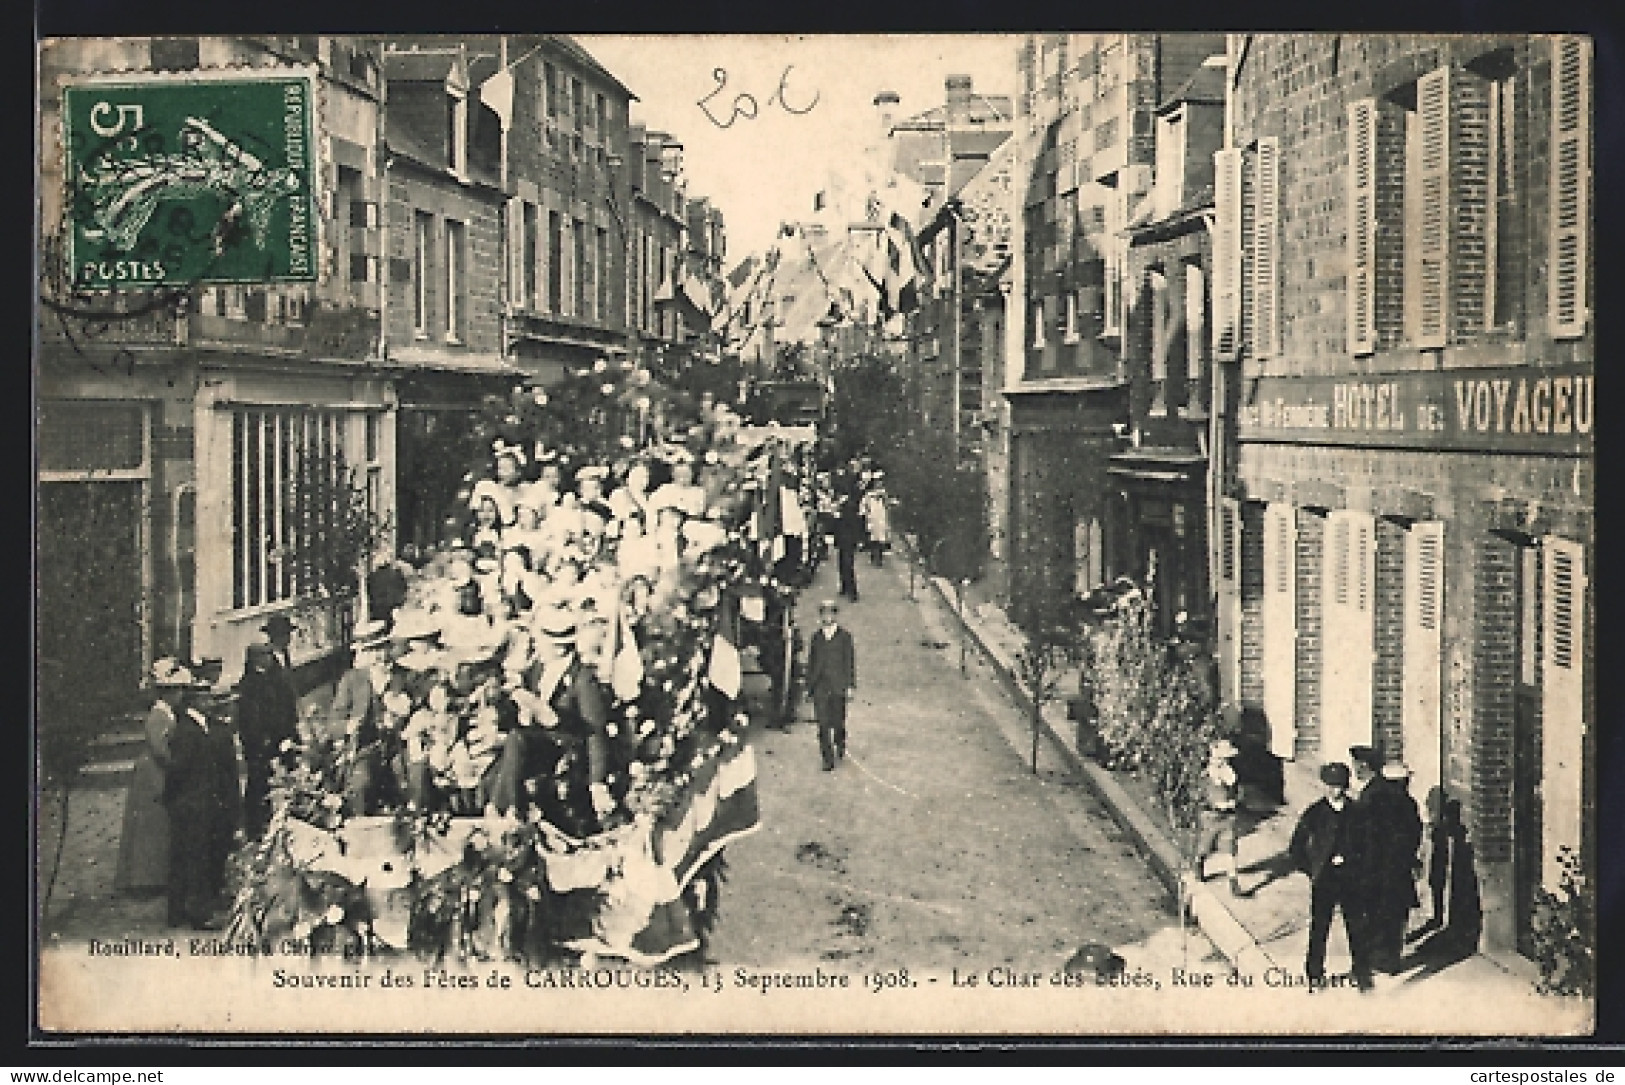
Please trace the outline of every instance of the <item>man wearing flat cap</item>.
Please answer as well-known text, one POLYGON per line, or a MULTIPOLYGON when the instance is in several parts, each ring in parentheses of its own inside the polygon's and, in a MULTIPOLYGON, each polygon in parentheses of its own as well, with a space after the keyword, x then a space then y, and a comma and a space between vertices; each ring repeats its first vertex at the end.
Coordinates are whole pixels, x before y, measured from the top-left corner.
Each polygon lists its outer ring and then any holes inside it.
POLYGON ((1304 810, 1295 827, 1288 850, 1297 869, 1311 878, 1309 938, 1305 969, 1312 993, 1326 985, 1324 960, 1333 912, 1341 909, 1351 955, 1354 981, 1364 992, 1372 987, 1364 909, 1360 891, 1364 826, 1359 812, 1348 794, 1350 774, 1347 764, 1332 761, 1319 770, 1325 794, 1304 810))

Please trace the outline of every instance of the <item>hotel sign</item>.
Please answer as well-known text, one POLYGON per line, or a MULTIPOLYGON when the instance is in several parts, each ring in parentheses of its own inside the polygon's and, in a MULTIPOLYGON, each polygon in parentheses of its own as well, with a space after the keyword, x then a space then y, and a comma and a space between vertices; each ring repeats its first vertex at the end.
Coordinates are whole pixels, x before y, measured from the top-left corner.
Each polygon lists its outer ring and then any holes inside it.
POLYGON ((1462 450, 1513 451, 1562 455, 1590 453, 1595 411, 1594 377, 1588 366, 1445 370, 1350 378, 1260 378, 1255 393, 1244 385, 1239 418, 1241 440, 1462 450))

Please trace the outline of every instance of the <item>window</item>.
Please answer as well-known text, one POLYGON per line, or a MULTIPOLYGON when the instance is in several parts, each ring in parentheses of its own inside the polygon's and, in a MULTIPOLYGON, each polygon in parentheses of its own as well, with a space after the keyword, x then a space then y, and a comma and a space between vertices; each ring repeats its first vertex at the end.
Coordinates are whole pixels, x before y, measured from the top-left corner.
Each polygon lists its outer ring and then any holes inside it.
POLYGON ((1034 349, 1042 349, 1045 344, 1045 309, 1043 300, 1035 301, 1032 307, 1031 319, 1033 331, 1032 345, 1034 349))
POLYGON ((452 172, 460 178, 467 174, 468 114, 466 93, 457 89, 448 88, 447 103, 448 120, 447 131, 448 135, 447 162, 452 172))
POLYGON ((562 312, 564 291, 563 268, 564 249, 562 220, 558 211, 548 211, 548 256, 547 260, 548 310, 556 315, 562 312))
POLYGON ((541 90, 545 115, 551 118, 558 116, 559 108, 558 80, 559 74, 557 68, 550 62, 544 62, 544 77, 541 90))
POLYGON ((453 220, 446 220, 446 314, 445 337, 448 342, 459 343, 465 340, 466 274, 466 234, 464 224, 453 220))
POLYGON ((433 273, 434 269, 434 219, 431 214, 419 211, 414 216, 413 278, 414 286, 414 332, 418 338, 425 338, 429 332, 433 273))
POLYGON ((583 86, 580 79, 571 77, 570 82, 570 110, 576 129, 580 132, 586 125, 586 106, 583 86))
POLYGON ((1488 328, 1514 329, 1523 324, 1523 264, 1518 252, 1520 212, 1518 176, 1521 139, 1518 131, 1519 101, 1510 50, 1490 55, 1481 69, 1488 82, 1489 129, 1487 211, 1489 219, 1485 236, 1489 250, 1486 256, 1485 321, 1488 328))
POLYGON ((522 295, 525 304, 541 308, 541 300, 538 296, 538 263, 540 258, 539 233, 539 209, 535 204, 525 203, 523 207, 522 242, 522 295))
POLYGON ((343 267, 351 285, 379 282, 378 258, 367 253, 369 233, 377 228, 377 203, 366 200, 361 171, 340 165, 337 172, 337 199, 342 210, 337 219, 337 244, 340 255, 339 266, 343 267))
POLYGON ((1184 263, 1184 289, 1186 366, 1187 388, 1186 394, 1187 406, 1194 411, 1203 409, 1206 405, 1206 351, 1208 347, 1207 318, 1206 274, 1203 266, 1197 259, 1184 263))
POLYGON ((386 511, 383 505, 383 415, 378 412, 368 412, 363 417, 363 449, 362 466, 366 507, 368 515, 376 524, 386 511))
POLYGON ((584 223, 577 220, 572 220, 574 271, 572 282, 574 291, 573 304, 573 316, 584 317, 589 315, 589 301, 592 297, 591 288, 592 271, 589 257, 587 231, 584 223))
POLYGON ((1146 278, 1151 312, 1150 397, 1148 413, 1154 416, 1166 415, 1168 407, 1168 356, 1171 348, 1172 326, 1169 301, 1170 289, 1166 273, 1160 267, 1148 270, 1146 278))
POLYGON ((300 408, 253 408, 234 411, 232 419, 232 486, 233 606, 238 609, 326 593, 346 571, 337 567, 326 540, 336 537, 340 487, 347 485, 342 438, 346 416, 338 411, 300 408))
POLYGON ((601 139, 607 141, 608 137, 608 104, 604 94, 595 94, 595 128, 601 139))
POLYGON ((600 227, 596 231, 597 303, 596 314, 601 321, 609 322, 611 305, 611 269, 608 233, 605 228, 600 227))

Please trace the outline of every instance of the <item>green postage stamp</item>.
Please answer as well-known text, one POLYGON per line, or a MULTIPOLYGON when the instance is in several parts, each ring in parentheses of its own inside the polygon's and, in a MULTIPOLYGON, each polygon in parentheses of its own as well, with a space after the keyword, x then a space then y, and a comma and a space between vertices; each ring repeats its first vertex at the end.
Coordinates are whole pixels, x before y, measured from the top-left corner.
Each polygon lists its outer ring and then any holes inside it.
POLYGON ((305 75, 231 73, 228 78, 150 78, 75 84, 64 88, 63 115, 69 251, 75 286, 89 289, 121 289, 204 282, 229 283, 315 281, 317 275, 312 132, 312 82, 305 75))

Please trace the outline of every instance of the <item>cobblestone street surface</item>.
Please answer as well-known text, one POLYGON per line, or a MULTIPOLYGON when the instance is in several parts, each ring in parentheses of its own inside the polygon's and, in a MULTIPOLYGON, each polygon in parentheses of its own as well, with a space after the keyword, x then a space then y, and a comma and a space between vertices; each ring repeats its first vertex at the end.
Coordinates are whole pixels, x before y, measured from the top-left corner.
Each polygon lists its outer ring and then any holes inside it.
MULTIPOLYGON (((1106 812, 1047 745, 1041 750, 1039 776, 1030 772, 1027 724, 985 667, 972 660, 962 676, 955 618, 919 583, 911 602, 906 567, 896 559, 881 569, 859 565, 861 601, 841 610, 857 646, 859 687, 848 718, 848 758, 833 772, 822 771, 810 704, 802 703, 789 730, 762 730, 756 737, 763 813, 761 831, 728 849, 729 874, 710 957, 720 965, 805 966, 843 962, 851 968, 1057 969, 1085 942, 1102 942, 1119 949, 1132 965, 1166 967, 1188 953, 1193 964, 1212 951, 1194 932, 1183 946, 1168 895, 1106 812)), ((811 635, 817 600, 834 592, 833 569, 825 567, 797 609, 804 635, 811 635)))

